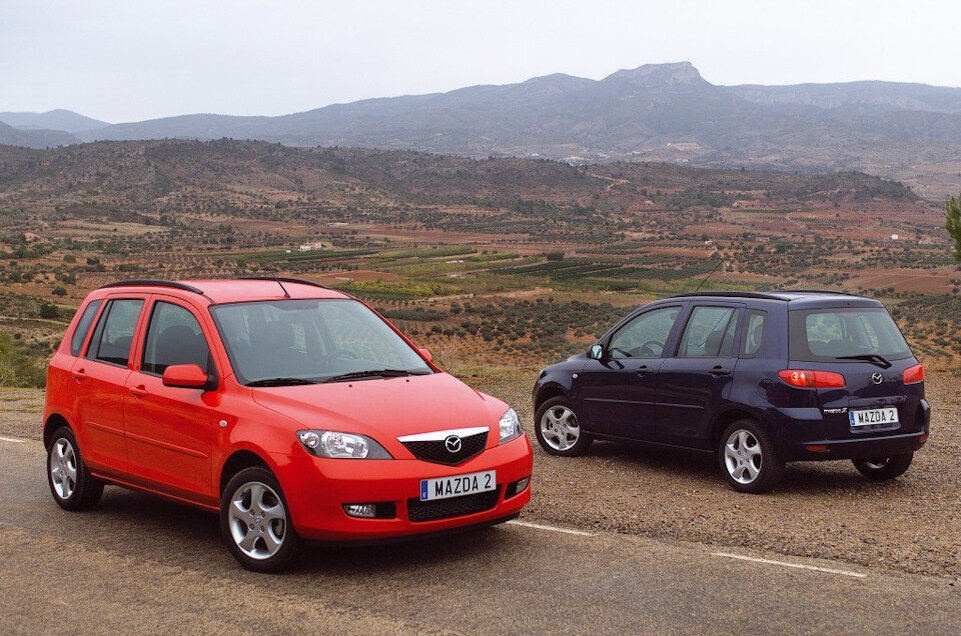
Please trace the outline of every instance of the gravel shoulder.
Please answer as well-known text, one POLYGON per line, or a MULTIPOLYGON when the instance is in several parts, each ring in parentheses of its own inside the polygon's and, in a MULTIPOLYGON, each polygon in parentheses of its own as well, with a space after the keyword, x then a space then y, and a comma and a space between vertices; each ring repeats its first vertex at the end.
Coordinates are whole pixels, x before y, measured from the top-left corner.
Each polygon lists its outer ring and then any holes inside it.
MULTIPOLYGON (((783 482, 772 493, 756 496, 737 494, 724 485, 714 456, 671 449, 602 442, 595 443, 586 456, 574 459, 556 458, 545 453, 535 444, 534 496, 524 515, 528 520, 577 528, 774 552, 787 555, 832 559, 890 570, 954 578, 961 578, 961 396, 957 390, 958 378, 950 373, 931 373, 926 390, 933 409, 932 434, 927 446, 917 454, 910 470, 898 480, 879 484, 865 480, 849 462, 789 463, 783 482)), ((470 385, 507 401, 517 409, 533 441, 530 389, 537 370, 507 368, 460 372, 470 385)), ((0 390, 0 436, 39 440, 43 403, 42 390, 0 390)))

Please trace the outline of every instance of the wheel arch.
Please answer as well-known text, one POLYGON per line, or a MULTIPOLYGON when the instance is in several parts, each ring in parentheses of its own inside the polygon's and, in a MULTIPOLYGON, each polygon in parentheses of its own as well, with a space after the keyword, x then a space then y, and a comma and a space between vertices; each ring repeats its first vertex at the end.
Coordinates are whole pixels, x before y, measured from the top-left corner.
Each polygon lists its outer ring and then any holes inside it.
POLYGON ((261 467, 271 472, 276 478, 276 472, 273 466, 266 460, 266 454, 247 448, 240 448, 233 451, 226 459, 221 467, 218 484, 218 494, 222 496, 225 488, 232 477, 244 469, 255 467, 261 467))
POLYGON ((44 448, 49 450, 52 439, 53 433, 60 428, 65 426, 71 430, 76 437, 76 432, 65 416, 57 412, 52 412, 46 419, 44 423, 42 432, 44 448))
POLYGON ((752 420, 763 426, 763 421, 757 412, 750 408, 742 405, 732 405, 716 415, 712 424, 710 441, 712 450, 716 451, 722 434, 727 427, 737 420, 746 419, 752 420))
POLYGON ((534 401, 534 411, 535 415, 542 405, 548 400, 558 397, 563 397, 567 396, 568 392, 563 386, 555 382, 551 382, 539 388, 534 401))

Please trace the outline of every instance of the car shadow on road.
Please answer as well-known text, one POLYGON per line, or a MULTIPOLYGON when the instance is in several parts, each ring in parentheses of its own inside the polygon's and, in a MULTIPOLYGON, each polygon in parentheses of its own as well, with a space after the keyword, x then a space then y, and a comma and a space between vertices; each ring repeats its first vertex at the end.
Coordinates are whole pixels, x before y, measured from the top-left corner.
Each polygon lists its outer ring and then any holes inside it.
MULTIPOLYGON (((695 482, 690 486, 709 486, 726 487, 716 454, 671 447, 628 442, 595 442, 587 453, 586 458, 595 458, 606 463, 614 462, 627 468, 665 474, 677 479, 695 482)), ((772 493, 823 496, 825 492, 833 491, 884 492, 888 493, 911 491, 914 487, 910 476, 886 482, 870 481, 857 472, 849 460, 817 462, 788 462, 782 481, 773 489, 772 493)))
MULTIPOLYGON (((218 570, 223 574, 242 571, 229 554, 220 534, 218 517, 211 513, 141 493, 110 486, 97 509, 76 518, 89 526, 83 534, 91 548, 107 549, 141 559, 149 559, 166 565, 218 570)), ((428 537, 387 544, 362 546, 304 544, 291 570, 303 574, 335 574, 339 576, 382 574, 418 567, 430 567, 441 563, 454 564, 463 559, 473 559, 501 546, 503 535, 499 536, 495 528, 469 530, 448 535, 428 537)))

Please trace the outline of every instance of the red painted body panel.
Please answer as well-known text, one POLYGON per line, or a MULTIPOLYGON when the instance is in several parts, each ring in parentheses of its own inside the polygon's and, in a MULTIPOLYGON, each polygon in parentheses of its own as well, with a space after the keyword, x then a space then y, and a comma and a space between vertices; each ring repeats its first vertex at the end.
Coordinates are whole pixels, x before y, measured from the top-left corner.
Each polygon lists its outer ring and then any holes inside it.
MULTIPOLYGON (((504 403, 467 387, 454 377, 441 372, 429 375, 290 387, 251 388, 237 383, 209 310, 211 304, 285 299, 284 292, 275 281, 186 281, 204 294, 161 286, 114 287, 93 291, 78 310, 77 317, 92 299, 145 298, 127 368, 70 355, 70 340, 79 320, 75 317, 49 366, 45 427, 54 414, 66 420, 75 432, 83 454, 94 473, 117 484, 142 490, 211 510, 219 507, 222 471, 230 456, 239 451, 249 451, 261 458, 276 475, 287 499, 295 528, 304 538, 324 540, 379 539, 445 530, 499 519, 519 511, 530 500, 530 488, 504 501, 504 486, 531 475, 532 453, 526 436, 504 444, 498 444, 498 420, 508 408, 504 403), (174 302, 189 310, 199 322, 211 352, 219 384, 215 390, 163 386, 161 376, 141 371, 144 340, 153 305, 156 301, 174 302), (469 473, 496 469, 500 496, 496 506, 486 512, 415 524, 407 519, 407 499, 419 497, 421 479, 469 473), (417 460, 396 438, 401 435, 476 426, 491 428, 485 451, 456 467, 417 460), (308 428, 330 429, 372 436, 396 459, 392 460, 321 459, 308 453, 297 440, 296 431, 308 428), (395 519, 358 519, 345 515, 343 503, 395 502, 395 519)), ((285 281, 284 288, 291 298, 351 298, 340 292, 285 281)), ((93 326, 82 349, 89 347, 93 326)))

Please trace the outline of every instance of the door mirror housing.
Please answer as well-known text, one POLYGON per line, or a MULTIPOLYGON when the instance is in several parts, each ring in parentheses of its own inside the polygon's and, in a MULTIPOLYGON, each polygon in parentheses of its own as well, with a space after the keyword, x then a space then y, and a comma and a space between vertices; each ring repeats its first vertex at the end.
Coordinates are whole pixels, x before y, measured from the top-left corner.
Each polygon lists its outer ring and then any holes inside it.
POLYGON ((429 349, 425 348, 418 348, 418 351, 423 358, 430 363, 433 363, 433 356, 429 349))
POLYGON ((587 353, 588 357, 592 359, 601 360, 604 355, 604 347, 600 344, 593 344, 589 349, 587 353))
POLYGON ((162 378, 162 381, 165 386, 181 388, 208 389, 208 383, 211 377, 196 364, 183 364, 181 365, 171 365, 165 368, 162 378))

